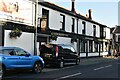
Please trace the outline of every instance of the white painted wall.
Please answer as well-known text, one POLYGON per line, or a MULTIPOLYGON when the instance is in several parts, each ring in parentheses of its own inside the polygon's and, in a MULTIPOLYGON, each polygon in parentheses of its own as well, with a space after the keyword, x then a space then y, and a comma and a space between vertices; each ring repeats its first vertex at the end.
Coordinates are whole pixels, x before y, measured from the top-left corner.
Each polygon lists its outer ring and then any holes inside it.
POLYGON ((110 37, 110 28, 107 28, 106 26, 106 39, 110 39, 111 35, 110 37))
MULTIPOLYGON (((75 33, 77 33, 77 18, 76 18, 73 16, 71 16, 67 14, 60 12, 56 10, 54 10, 50 8, 39 5, 39 15, 42 15, 42 8, 43 8, 47 10, 49 10, 49 27, 50 29, 59 30, 62 28, 62 24, 59 22, 62 21, 62 17, 59 15, 61 14, 65 15, 65 31, 68 32, 72 32, 72 18, 76 19, 75 20, 75 26, 74 30, 75 28, 75 33)), ((96 37, 100 37, 100 29, 99 25, 91 23, 92 22, 85 21, 81 19, 79 19, 78 24, 78 33, 81 34, 82 34, 82 32, 83 26, 82 21, 86 22, 86 35, 91 36, 93 36, 93 25, 96 25, 96 37)))
POLYGON ((12 40, 9 36, 9 32, 12 32, 9 30, 5 30, 4 41, 4 46, 10 46, 19 47, 24 49, 29 52, 34 53, 34 35, 35 34, 31 33, 22 32, 22 36, 21 34, 20 38, 14 39, 13 37, 12 40))
POLYGON ((82 30, 83 28, 82 24, 82 20, 79 19, 78 24, 78 34, 82 34, 82 30))

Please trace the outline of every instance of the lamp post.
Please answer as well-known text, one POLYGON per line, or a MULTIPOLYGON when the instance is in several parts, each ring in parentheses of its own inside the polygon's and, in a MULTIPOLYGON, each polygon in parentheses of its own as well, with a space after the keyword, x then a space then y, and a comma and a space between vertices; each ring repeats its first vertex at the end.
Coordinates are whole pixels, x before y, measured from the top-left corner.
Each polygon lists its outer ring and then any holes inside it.
POLYGON ((35 50, 34 55, 37 55, 37 33, 38 21, 38 0, 36 0, 36 9, 35 7, 36 12, 35 17, 36 15, 35 20, 35 50))

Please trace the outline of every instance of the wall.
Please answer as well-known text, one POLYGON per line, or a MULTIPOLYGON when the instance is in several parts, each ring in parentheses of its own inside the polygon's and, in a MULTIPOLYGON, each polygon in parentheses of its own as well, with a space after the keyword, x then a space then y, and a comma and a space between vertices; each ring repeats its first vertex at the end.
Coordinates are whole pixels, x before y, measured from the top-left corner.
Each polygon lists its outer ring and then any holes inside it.
MULTIPOLYGON (((74 30, 75 28, 75 33, 77 33, 77 18, 74 17, 67 14, 65 14, 63 13, 49 8, 39 5, 39 15, 42 15, 42 8, 43 8, 47 10, 49 10, 49 27, 50 29, 59 30, 62 28, 62 24, 59 22, 63 20, 62 19, 60 15, 61 14, 65 15, 65 31, 68 32, 72 32, 72 18, 76 19, 75 20, 75 26, 74 30)), ((97 26, 96 27, 96 37, 100 37, 100 26, 96 24, 94 24, 90 22, 80 19, 78 21, 78 34, 82 34, 83 24, 82 23, 83 21, 86 22, 86 35, 91 36, 93 36, 93 25, 97 26)))
POLYGON ((12 38, 13 39, 9 38, 9 34, 10 30, 5 30, 4 41, 4 46, 13 46, 20 47, 24 49, 29 52, 34 53, 34 34, 32 33, 22 32, 22 35, 20 36, 21 37, 16 39, 12 38))
POLYGON ((106 39, 110 39, 111 37, 110 32, 110 28, 107 28, 106 26, 106 39))

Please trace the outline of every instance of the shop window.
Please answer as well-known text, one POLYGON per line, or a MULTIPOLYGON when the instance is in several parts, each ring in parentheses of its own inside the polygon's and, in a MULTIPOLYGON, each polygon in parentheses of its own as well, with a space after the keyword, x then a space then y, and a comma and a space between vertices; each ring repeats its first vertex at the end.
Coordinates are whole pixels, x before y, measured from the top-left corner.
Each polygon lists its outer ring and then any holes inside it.
POLYGON ((59 22, 63 25, 62 26, 61 30, 65 30, 65 15, 61 14, 60 15, 62 18, 63 19, 59 22))
POLYGON ((94 52, 98 52, 98 45, 100 45, 96 42, 94 42, 94 52))
POLYGON ((89 52, 93 52, 93 41, 90 40, 89 43, 89 52))
POLYGON ((105 42, 105 51, 108 51, 108 42, 105 42))
POLYGON ((84 54, 85 50, 85 43, 82 39, 80 42, 80 52, 83 52, 84 54))

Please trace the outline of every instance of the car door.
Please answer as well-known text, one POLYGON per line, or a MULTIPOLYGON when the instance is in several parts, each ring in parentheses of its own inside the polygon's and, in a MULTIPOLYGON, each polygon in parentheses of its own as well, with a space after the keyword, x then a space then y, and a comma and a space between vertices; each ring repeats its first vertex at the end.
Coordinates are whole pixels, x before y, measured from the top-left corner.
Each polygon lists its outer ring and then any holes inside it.
POLYGON ((15 49, 16 56, 19 56, 19 67, 32 67, 32 57, 29 53, 22 49, 16 48, 18 49, 15 49))
POLYGON ((2 51, 4 55, 3 58, 3 62, 6 66, 8 68, 13 68, 17 67, 18 64, 19 66, 19 56, 16 56, 14 50, 15 49, 3 49, 2 51))

